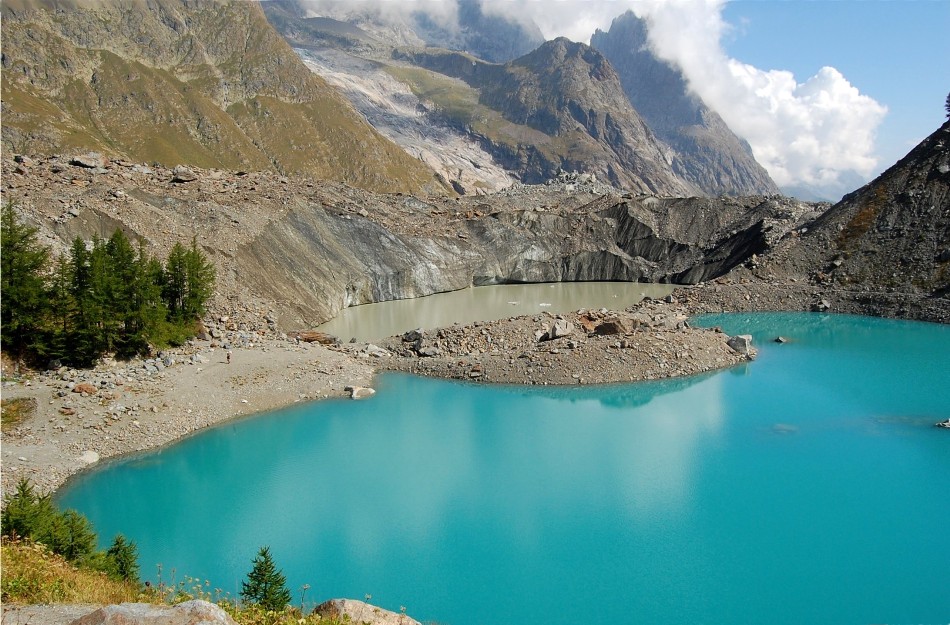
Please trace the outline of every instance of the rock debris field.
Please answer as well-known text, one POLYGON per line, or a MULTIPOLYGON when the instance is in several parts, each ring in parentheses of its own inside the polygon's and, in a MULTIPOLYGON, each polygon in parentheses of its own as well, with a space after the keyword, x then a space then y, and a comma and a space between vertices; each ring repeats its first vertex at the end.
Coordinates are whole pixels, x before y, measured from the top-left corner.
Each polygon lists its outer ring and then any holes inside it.
POLYGON ((383 367, 424 375, 478 382, 535 385, 601 384, 627 381, 654 380, 700 373, 734 365, 755 355, 751 352, 743 354, 727 344, 729 337, 714 329, 690 328, 685 307, 659 303, 647 303, 626 311, 584 310, 562 315, 541 314, 462 326, 453 326, 428 332, 412 331, 381 343, 393 356, 383 367))

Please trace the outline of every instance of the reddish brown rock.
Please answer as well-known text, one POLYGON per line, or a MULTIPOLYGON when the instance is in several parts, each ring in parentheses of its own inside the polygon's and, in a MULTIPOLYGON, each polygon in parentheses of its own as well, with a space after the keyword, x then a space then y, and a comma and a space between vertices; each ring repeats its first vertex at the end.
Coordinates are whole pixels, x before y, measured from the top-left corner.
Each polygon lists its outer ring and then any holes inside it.
POLYGON ((302 331, 291 335, 299 340, 299 341, 309 343, 317 342, 323 345, 333 345, 338 342, 337 338, 326 333, 315 331, 302 331))
POLYGON ((611 319, 608 319, 600 323, 594 330, 595 334, 602 336, 626 334, 630 331, 626 322, 619 318, 615 318, 611 319))
POLYGON ((88 383, 79 383, 72 389, 74 393, 84 393, 89 395, 93 395, 97 394, 98 390, 96 386, 92 384, 88 383))

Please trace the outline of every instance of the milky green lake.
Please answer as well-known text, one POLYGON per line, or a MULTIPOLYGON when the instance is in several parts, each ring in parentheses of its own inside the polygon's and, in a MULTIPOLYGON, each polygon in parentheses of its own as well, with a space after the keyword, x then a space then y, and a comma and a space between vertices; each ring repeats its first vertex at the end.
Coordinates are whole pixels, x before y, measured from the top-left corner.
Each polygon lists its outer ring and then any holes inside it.
POLYGON ((509 284, 470 288, 423 297, 361 305, 343 309, 337 317, 319 327, 323 331, 346 341, 352 338, 362 341, 374 341, 418 328, 429 330, 453 324, 495 320, 516 316, 536 314, 543 312, 554 314, 574 311, 580 308, 621 310, 640 301, 645 297, 662 298, 674 290, 674 285, 630 282, 565 282, 557 283, 509 284))
POLYGON ((138 542, 143 576, 153 579, 161 562, 164 582, 190 574, 235 594, 259 546, 268 544, 294 591, 309 583, 308 599, 373 596, 372 602, 423 620, 449 624, 706 623, 950 623, 950 431, 932 427, 950 416, 950 328, 938 325, 819 314, 756 314, 707 317, 701 323, 721 325, 730 333, 752 333, 761 352, 757 361, 722 372, 677 381, 585 388, 489 387, 387 374, 376 380, 377 396, 365 401, 323 401, 227 423, 165 449, 116 461, 71 480, 57 500, 90 516, 106 545, 118 531, 138 542), (792 339, 784 345, 770 342, 778 334, 792 339))

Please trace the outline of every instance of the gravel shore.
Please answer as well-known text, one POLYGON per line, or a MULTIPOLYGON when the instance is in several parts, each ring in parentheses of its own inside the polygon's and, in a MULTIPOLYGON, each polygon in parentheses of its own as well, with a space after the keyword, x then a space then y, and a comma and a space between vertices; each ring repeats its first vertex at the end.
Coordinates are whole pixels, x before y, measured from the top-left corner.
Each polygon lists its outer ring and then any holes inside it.
POLYGON ((3 382, 3 400, 19 397, 35 399, 36 409, 26 421, 3 433, 2 460, 2 481, 4 493, 8 493, 20 478, 27 477, 43 491, 54 491, 70 476, 111 457, 161 447, 201 429, 232 418, 271 410, 302 401, 343 396, 346 385, 369 386, 375 371, 366 358, 317 344, 299 343, 290 339, 262 338, 247 347, 233 347, 231 362, 227 362, 227 349, 199 339, 186 348, 164 352, 162 358, 124 362, 106 362, 89 371, 62 368, 3 382))
POLYGON ((36 408, 24 422, 3 431, 2 486, 8 493, 20 478, 27 477, 44 493, 58 489, 69 477, 108 458, 160 447, 197 431, 229 419, 322 398, 350 396, 350 387, 370 387, 376 372, 392 370, 439 377, 491 383, 579 385, 658 379, 695 374, 733 365, 749 358, 726 346, 727 335, 689 327, 686 308, 680 304, 653 301, 622 311, 581 311, 559 316, 544 314, 447 328, 388 339, 378 345, 306 343, 266 325, 250 334, 228 317, 205 322, 210 328, 204 338, 192 340, 184 347, 166 351, 153 358, 121 362, 107 359, 91 370, 78 370, 65 367, 18 376, 5 372, 3 399, 29 398, 36 408), (564 334, 550 338, 546 336, 556 324, 564 334))

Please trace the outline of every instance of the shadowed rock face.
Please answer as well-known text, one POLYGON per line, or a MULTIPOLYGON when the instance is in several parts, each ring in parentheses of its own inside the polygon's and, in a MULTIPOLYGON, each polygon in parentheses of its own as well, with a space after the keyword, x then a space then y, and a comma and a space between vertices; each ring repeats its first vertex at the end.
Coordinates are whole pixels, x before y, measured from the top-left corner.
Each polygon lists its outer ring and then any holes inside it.
POLYGON ((803 236, 785 241, 767 259, 776 272, 808 274, 819 283, 846 289, 863 289, 924 294, 950 299, 950 122, 947 122, 906 156, 870 183, 845 197, 814 221, 803 236))
POLYGON ((605 55, 617 72, 625 94, 656 136, 670 148, 673 154, 673 170, 678 175, 710 195, 778 194, 779 190, 763 167, 757 163, 748 144, 733 133, 718 114, 705 105, 701 98, 690 91, 681 72, 657 58, 649 48, 646 23, 629 11, 614 20, 608 32, 597 31, 591 39, 591 45, 605 55))
POLYGON ((487 213, 463 219, 434 220, 430 234, 421 236, 393 231, 359 214, 340 213, 312 207, 294 211, 274 222, 236 254, 240 276, 254 289, 287 304, 304 323, 316 323, 333 317, 343 306, 421 296, 473 286, 517 282, 544 282, 601 280, 694 283, 719 276, 758 253, 798 223, 798 218, 813 207, 790 200, 756 197, 734 199, 660 199, 649 196, 601 196, 586 204, 570 208, 548 207, 541 198, 526 197, 507 205, 483 205, 487 213))

